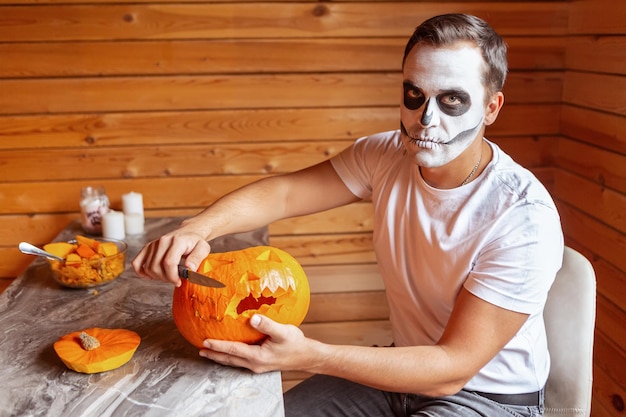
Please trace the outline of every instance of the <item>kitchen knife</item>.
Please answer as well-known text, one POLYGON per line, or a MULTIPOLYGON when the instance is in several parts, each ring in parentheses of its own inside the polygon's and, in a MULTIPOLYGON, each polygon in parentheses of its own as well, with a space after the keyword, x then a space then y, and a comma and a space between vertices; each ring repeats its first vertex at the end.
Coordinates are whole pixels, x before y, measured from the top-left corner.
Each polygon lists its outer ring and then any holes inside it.
POLYGON ((209 287, 220 288, 225 287, 225 284, 213 278, 208 277, 202 274, 196 272, 189 269, 183 265, 178 266, 179 277, 186 279, 195 284, 209 287))

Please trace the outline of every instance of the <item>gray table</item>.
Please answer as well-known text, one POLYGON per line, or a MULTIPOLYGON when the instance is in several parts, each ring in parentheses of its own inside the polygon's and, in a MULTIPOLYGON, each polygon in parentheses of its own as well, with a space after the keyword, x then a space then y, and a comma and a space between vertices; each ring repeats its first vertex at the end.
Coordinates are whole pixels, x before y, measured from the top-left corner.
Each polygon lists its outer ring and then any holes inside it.
MULTIPOLYGON (((99 416, 160 416, 279 417, 284 415, 280 374, 276 372, 257 375, 245 370, 221 366, 198 356, 198 350, 181 337, 171 317, 172 286, 165 283, 140 279, 132 272, 130 261, 145 243, 172 229, 180 222, 180 218, 147 219, 145 234, 125 239, 129 246, 125 273, 115 281, 95 289, 69 289, 60 286, 51 278, 46 261, 39 258, 0 295, 0 416, 99 416), (61 335, 90 327, 125 328, 138 332, 142 342, 130 362, 117 369, 99 374, 80 374, 67 369, 54 352, 52 345, 61 335)), ((214 251, 236 249, 268 243, 267 228, 249 233, 229 236, 212 243, 214 251)), ((78 221, 67 227, 55 240, 66 240, 81 232, 78 221)))

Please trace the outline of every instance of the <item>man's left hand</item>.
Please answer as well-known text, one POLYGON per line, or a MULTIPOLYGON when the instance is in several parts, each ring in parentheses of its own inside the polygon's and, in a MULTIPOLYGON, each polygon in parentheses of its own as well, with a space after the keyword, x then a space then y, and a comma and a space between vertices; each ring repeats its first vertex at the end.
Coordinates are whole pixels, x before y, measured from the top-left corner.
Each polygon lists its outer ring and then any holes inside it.
POLYGON ((306 360, 307 344, 312 341, 306 338, 301 330, 296 326, 277 323, 265 316, 256 313, 249 321, 251 326, 269 337, 260 345, 249 345, 245 343, 211 339, 204 340, 205 349, 200 350, 200 356, 210 359, 218 363, 230 366, 246 368, 256 373, 280 370, 289 370, 302 369, 306 360))

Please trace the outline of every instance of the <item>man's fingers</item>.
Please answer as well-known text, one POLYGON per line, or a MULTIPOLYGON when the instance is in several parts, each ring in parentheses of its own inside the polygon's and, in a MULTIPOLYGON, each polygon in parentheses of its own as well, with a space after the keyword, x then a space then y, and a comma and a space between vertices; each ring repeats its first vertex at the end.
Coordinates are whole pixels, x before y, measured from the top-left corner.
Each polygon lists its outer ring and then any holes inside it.
POLYGON ((187 255, 185 262, 185 266, 191 270, 196 271, 211 249, 210 245, 205 240, 199 240, 192 249, 187 255))
POLYGON ((268 336, 273 341, 279 343, 287 339, 287 335, 288 329, 286 325, 277 322, 267 317, 260 314, 255 314, 250 318, 249 322, 251 326, 260 332, 268 336))

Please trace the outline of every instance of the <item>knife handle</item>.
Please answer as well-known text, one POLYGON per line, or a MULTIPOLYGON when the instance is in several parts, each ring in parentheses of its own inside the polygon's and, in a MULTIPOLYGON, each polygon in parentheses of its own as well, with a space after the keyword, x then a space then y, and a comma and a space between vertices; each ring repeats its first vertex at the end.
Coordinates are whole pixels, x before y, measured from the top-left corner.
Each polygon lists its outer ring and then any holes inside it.
POLYGON ((180 277, 183 278, 188 278, 188 268, 183 265, 178 265, 178 272, 180 277))

